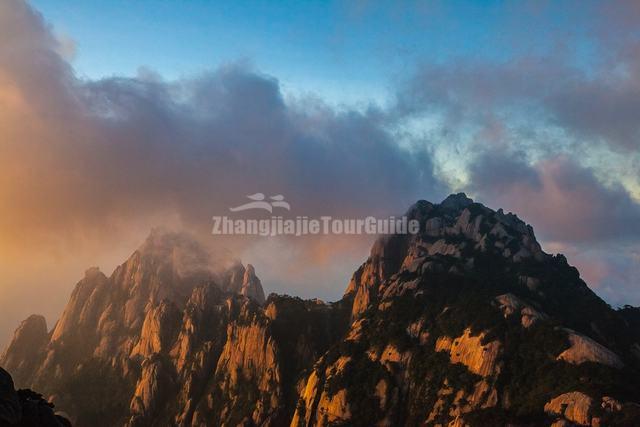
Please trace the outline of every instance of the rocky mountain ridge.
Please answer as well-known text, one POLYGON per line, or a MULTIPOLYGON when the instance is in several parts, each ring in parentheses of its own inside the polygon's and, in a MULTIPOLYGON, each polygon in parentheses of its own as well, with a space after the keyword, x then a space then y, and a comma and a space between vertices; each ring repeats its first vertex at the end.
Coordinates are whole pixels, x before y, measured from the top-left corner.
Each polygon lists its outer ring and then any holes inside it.
POLYGON ((55 328, 49 333, 42 317, 32 316, 20 325, 0 364, 13 373, 17 383, 42 390, 80 426, 110 425, 147 426, 262 425, 266 426, 385 425, 637 425, 640 419, 640 310, 630 307, 615 311, 594 294, 562 255, 546 255, 536 240, 533 229, 513 214, 494 211, 458 193, 437 204, 419 200, 407 213, 422 225, 418 235, 393 235, 377 239, 366 262, 354 273, 341 300, 331 304, 272 294, 266 299, 253 267, 237 264, 215 273, 206 268, 206 253, 184 236, 153 233, 144 245, 108 277, 95 269, 87 270, 55 328))

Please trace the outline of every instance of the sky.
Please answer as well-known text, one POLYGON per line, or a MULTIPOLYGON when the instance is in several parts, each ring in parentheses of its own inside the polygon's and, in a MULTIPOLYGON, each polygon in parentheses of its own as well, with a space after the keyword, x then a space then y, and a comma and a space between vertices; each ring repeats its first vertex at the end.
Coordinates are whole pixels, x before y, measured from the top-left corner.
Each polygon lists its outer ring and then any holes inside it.
POLYGON ((75 45, 74 67, 78 75, 97 78, 119 75, 135 76, 140 67, 148 67, 169 79, 189 76, 231 61, 242 59, 255 63, 260 70, 278 78, 283 90, 294 93, 315 92, 331 103, 385 102, 394 89, 392 82, 418 61, 440 62, 459 57, 505 59, 516 50, 545 51, 559 42, 556 37, 576 38, 585 56, 589 50, 589 42, 579 38, 581 30, 567 28, 577 8, 569 4, 552 9, 534 5, 520 9, 505 6, 504 2, 395 2, 283 1, 279 2, 253 1, 242 2, 197 0, 188 2, 147 0, 133 1, 127 0, 74 2, 69 0, 36 0, 31 3, 54 25, 54 30, 75 45))
POLYGON ((85 268, 97 265, 108 274, 142 242, 153 226, 183 229, 255 265, 266 290, 331 300, 341 297, 351 274, 368 254, 371 238, 255 239, 241 241, 210 236, 211 217, 256 192, 285 195, 298 214, 348 216, 399 214, 418 198, 437 202, 452 192, 463 191, 488 206, 514 212, 533 226, 546 252, 566 254, 588 284, 612 305, 640 304, 640 18, 637 2, 554 1, 544 2, 458 1, 394 2, 363 1, 343 2, 132 1, 8 0, 0 3, 0 293, 0 343, 29 313, 45 313, 51 328, 85 268))

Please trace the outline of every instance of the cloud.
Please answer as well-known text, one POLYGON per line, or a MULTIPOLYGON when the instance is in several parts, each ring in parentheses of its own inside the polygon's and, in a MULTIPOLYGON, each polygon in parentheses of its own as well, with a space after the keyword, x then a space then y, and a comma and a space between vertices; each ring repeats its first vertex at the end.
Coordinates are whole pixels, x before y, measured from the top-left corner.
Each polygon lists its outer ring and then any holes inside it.
POLYGON ((636 244, 625 245, 600 245, 596 247, 585 245, 573 248, 568 248, 564 251, 580 272, 581 276, 592 289, 613 306, 632 305, 640 305, 640 291, 638 280, 640 272, 640 265, 638 257, 640 247, 636 244))
POLYGON ((640 80, 634 71, 634 74, 620 78, 609 78, 605 76, 595 80, 574 80, 549 96, 544 102, 546 107, 552 114, 557 124, 572 131, 578 138, 585 139, 596 137, 608 142, 616 148, 633 151, 640 149, 640 124, 637 119, 640 108, 640 80))
POLYGON ((640 108, 640 80, 638 55, 640 44, 636 42, 620 48, 616 57, 605 63, 584 68, 573 65, 575 58, 563 51, 542 56, 528 54, 501 61, 481 60, 462 60, 423 65, 397 94, 398 110, 405 114, 420 114, 432 112, 443 112, 448 126, 452 128, 473 123, 482 126, 497 116, 512 121, 529 121, 529 126, 555 128, 563 131, 582 145, 602 143, 617 151, 635 153, 640 147, 640 123, 637 119, 637 112, 640 108))
POLYGON ((470 189, 478 199, 490 206, 499 206, 516 213, 533 226, 546 252, 565 254, 570 262, 578 268, 582 277, 591 288, 612 305, 640 304, 640 292, 638 288, 640 225, 640 204, 620 185, 605 185, 598 179, 593 170, 579 164, 578 160, 565 155, 538 159, 532 163, 522 152, 507 149, 499 153, 486 149, 479 152, 470 167, 470 189))
MULTIPOLYGON (((34 290, 48 269, 65 268, 65 273, 51 271, 52 285, 41 290, 43 296, 66 292, 72 281, 60 285, 60 278, 76 277, 88 266, 84 263, 108 259, 112 266, 117 253, 132 249, 153 226, 164 225, 186 228, 210 241, 244 250, 252 243, 211 238, 211 216, 228 214, 228 208, 243 202, 247 193, 284 194, 296 215, 357 216, 399 213, 419 197, 441 197, 446 190, 434 176, 430 154, 424 149, 403 149, 396 143, 383 113, 374 105, 363 111, 333 109, 317 99, 285 99, 276 78, 260 73, 247 64, 233 63, 193 77, 170 82, 144 68, 136 77, 81 80, 61 55, 64 50, 42 18, 23 1, 0 2, 0 170, 0 270, 3 292, 10 288, 14 298, 0 300, 0 312, 9 304, 26 304, 28 310, 38 310, 42 304, 36 304, 25 289, 21 297, 16 282, 31 282, 34 290), (28 279, 34 264, 38 270, 38 280, 28 279)), ((295 243, 302 246, 296 253, 297 262, 330 264, 331 258, 314 256, 327 244, 310 239, 295 243)), ((362 239, 343 246, 347 252, 359 247, 363 258, 367 252, 362 239)), ((350 272, 342 272, 344 283, 333 283, 335 295, 340 295, 350 272)), ((4 319, 1 329, 13 327, 18 319, 4 319)), ((286 282, 288 277, 269 277, 275 281, 286 282)))
POLYGON ((175 215, 188 224, 208 225, 212 214, 238 202, 244 195, 259 191, 285 194, 299 212, 377 212, 385 205, 406 206, 418 193, 432 194, 438 187, 428 152, 409 152, 398 147, 374 106, 367 111, 336 111, 318 101, 284 100, 277 80, 241 64, 232 64, 193 78, 168 82, 147 71, 134 78, 112 78, 96 81, 78 80, 56 50, 56 42, 38 15, 21 2, 4 2, 0 71, 4 78, 3 91, 13 91, 26 105, 43 107, 16 112, 7 104, 3 109, 8 137, 1 142, 3 152, 12 154, 2 157, 1 166, 12 171, 11 185, 3 186, 3 200, 11 200, 13 214, 2 221, 3 232, 20 229, 22 234, 37 227, 43 232, 67 233, 96 228, 115 219, 160 212, 175 215), (19 123, 10 119, 21 114, 19 123))
POLYGON ((572 37, 568 29, 541 34, 534 39, 545 45, 536 49, 526 43, 519 50, 517 40, 509 51, 496 56, 473 55, 422 64, 397 90, 396 111, 401 120, 427 118, 441 137, 440 146, 452 146, 440 157, 460 159, 447 169, 457 171, 462 177, 456 189, 472 192, 476 199, 492 207, 501 207, 514 212, 533 225, 545 248, 564 252, 580 269, 587 282, 611 303, 639 303, 640 295, 637 291, 637 259, 630 255, 640 240, 640 204, 638 200, 640 145, 640 123, 638 119, 640 92, 640 10, 636 2, 620 1, 613 4, 581 3, 581 12, 574 11, 563 18, 574 25, 577 32, 572 37))
POLYGON ((637 240, 640 236, 640 205, 634 201, 626 190, 618 185, 606 186, 600 182, 591 170, 582 166, 567 156, 541 159, 533 164, 528 163, 521 154, 500 154, 484 152, 474 161, 470 168, 472 189, 493 206, 501 206, 524 216, 527 221, 536 225, 536 230, 547 240, 576 243, 594 243, 617 240, 637 240))

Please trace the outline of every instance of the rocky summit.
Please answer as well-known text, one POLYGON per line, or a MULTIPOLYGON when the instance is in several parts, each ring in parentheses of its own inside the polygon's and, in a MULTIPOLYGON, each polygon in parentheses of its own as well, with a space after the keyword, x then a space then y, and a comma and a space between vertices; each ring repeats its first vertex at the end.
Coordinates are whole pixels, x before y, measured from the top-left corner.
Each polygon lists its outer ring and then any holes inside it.
POLYGON ((108 277, 96 269, 89 269, 76 287, 59 321, 50 332, 42 316, 31 316, 20 325, 0 361, 19 385, 41 391, 78 426, 327 426, 331 425, 370 426, 424 425, 443 426, 640 426, 640 310, 633 307, 614 310, 590 290, 564 256, 544 253, 531 227, 513 214, 492 210, 458 193, 437 204, 421 200, 409 209, 408 216, 421 222, 419 235, 395 235, 378 238, 368 258, 353 275, 341 300, 331 303, 272 294, 266 299, 253 267, 238 263, 216 272, 209 268, 206 251, 184 235, 155 231, 138 251, 108 277))

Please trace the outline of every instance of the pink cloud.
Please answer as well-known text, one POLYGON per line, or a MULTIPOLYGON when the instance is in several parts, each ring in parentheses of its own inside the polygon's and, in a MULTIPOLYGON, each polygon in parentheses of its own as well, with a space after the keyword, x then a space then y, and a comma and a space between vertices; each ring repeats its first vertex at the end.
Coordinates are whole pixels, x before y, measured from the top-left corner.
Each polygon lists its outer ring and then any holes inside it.
POLYGON ((522 216, 544 237, 555 241, 578 242, 636 237, 640 236, 640 206, 634 201, 626 190, 619 186, 606 186, 597 179, 593 172, 566 156, 544 159, 531 166, 517 157, 499 156, 487 153, 481 156, 472 167, 472 181, 475 189, 490 205, 501 206, 522 216))

